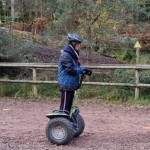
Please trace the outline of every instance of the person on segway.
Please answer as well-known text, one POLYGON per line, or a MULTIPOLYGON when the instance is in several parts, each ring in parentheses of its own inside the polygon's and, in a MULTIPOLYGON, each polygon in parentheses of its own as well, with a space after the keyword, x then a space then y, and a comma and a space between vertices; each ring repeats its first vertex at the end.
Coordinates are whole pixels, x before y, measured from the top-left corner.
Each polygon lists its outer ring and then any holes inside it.
POLYGON ((58 83, 60 88, 61 94, 61 102, 59 110, 54 110, 53 112, 46 115, 50 120, 47 124, 46 129, 46 136, 50 142, 54 144, 61 145, 67 144, 74 138, 72 137, 77 137, 81 135, 84 129, 85 125, 83 117, 80 114, 79 108, 76 106, 72 106, 73 101, 74 97, 75 91, 80 88, 81 85, 84 77, 84 75, 91 75, 92 73, 93 72, 88 69, 80 66, 79 55, 79 51, 82 40, 80 36, 76 34, 68 34, 68 45, 64 46, 64 47, 60 56, 58 66, 58 83), (80 74, 82 74, 81 79, 80 78, 80 74))
POLYGON ((68 34, 67 38, 68 42, 68 45, 64 46, 64 47, 61 54, 59 59, 58 70, 58 83, 60 88, 61 94, 61 99, 60 110, 63 110, 69 113, 70 113, 74 96, 75 92, 79 87, 79 74, 83 74, 90 75, 92 74, 92 71, 84 67, 81 67, 80 65, 79 52, 82 41, 81 37, 79 35, 75 34, 68 34))

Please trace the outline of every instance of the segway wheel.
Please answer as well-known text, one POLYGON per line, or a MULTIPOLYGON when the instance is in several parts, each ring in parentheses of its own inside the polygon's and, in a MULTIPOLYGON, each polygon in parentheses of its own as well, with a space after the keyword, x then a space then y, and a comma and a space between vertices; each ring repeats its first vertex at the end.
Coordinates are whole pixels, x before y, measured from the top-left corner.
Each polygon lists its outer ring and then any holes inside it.
POLYGON ((73 136, 73 131, 74 131, 73 127, 71 123, 68 119, 60 117, 56 118, 54 118, 49 121, 46 127, 46 135, 48 139, 51 143, 59 145, 63 145, 67 144, 72 140, 73 136))
POLYGON ((74 137, 77 137, 81 135, 84 130, 85 126, 85 123, 83 117, 79 114, 77 118, 78 120, 78 128, 74 130, 74 137))

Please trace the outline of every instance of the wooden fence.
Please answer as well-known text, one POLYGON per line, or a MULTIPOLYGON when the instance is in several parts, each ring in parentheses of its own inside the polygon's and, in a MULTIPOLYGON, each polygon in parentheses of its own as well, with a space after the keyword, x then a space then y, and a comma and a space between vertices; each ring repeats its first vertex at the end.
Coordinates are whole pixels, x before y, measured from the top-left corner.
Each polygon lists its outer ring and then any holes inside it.
MULTIPOLYGON (((96 70, 99 69, 134 69, 135 71, 135 79, 136 79, 134 84, 128 83, 118 83, 100 82, 83 82, 83 84, 91 85, 108 86, 116 86, 131 87, 135 87, 135 99, 139 98, 139 88, 142 87, 150 87, 150 84, 144 84, 139 82, 139 71, 142 70, 150 70, 150 65, 128 65, 120 64, 110 65, 106 64, 108 65, 90 66, 85 66, 85 67, 96 70)), ((29 69, 32 69, 32 80, 16 80, 4 79, 0 79, 0 82, 15 83, 31 83, 33 88, 33 92, 34 96, 37 96, 37 89, 36 84, 41 84, 43 83, 48 84, 57 83, 57 81, 41 81, 37 80, 37 69, 47 69, 47 68, 51 70, 52 69, 57 69, 57 65, 56 64, 42 63, 0 63, 0 67, 25 67, 29 69)))

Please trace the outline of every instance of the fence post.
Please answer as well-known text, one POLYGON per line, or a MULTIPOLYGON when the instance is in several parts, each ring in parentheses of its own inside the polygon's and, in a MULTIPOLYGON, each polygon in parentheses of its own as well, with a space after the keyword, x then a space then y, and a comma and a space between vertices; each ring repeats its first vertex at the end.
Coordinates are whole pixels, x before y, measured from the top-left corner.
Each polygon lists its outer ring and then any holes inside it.
POLYGON ((137 68, 135 71, 135 76, 136 82, 135 80, 136 85, 135 90, 135 100, 139 98, 139 86, 138 88, 139 80, 139 70, 137 68))
MULTIPOLYGON (((135 92, 135 100, 139 98, 139 86, 138 88, 139 80, 139 71, 137 68, 135 71, 135 80, 136 78, 135 85, 136 83, 135 92)), ((137 41, 134 47, 135 49, 136 47, 136 65, 140 64, 140 50, 141 46, 138 41, 137 41)))
MULTIPOLYGON (((37 97, 37 88, 36 83, 33 83, 32 86, 33 95, 36 97, 37 97)), ((36 68, 33 68, 33 81, 37 81, 36 70, 36 68)))

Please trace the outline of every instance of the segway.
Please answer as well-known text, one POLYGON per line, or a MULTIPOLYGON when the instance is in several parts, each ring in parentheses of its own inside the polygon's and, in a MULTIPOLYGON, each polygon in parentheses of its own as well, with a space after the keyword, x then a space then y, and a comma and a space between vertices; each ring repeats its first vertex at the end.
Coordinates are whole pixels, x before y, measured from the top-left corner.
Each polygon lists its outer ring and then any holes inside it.
MULTIPOLYGON (((73 137, 77 137, 81 135, 85 127, 84 119, 83 118, 80 114, 79 108, 76 105, 77 98, 77 94, 75 94, 75 96, 72 108, 70 114, 68 111, 62 110, 55 110, 51 113, 46 115, 46 117, 48 117, 50 119, 46 127, 46 136, 51 143, 59 145, 64 145, 69 143, 73 138, 73 137)), ((81 76, 80 83, 79 87, 81 87, 82 82, 85 77, 85 74, 82 74, 81 76)))

